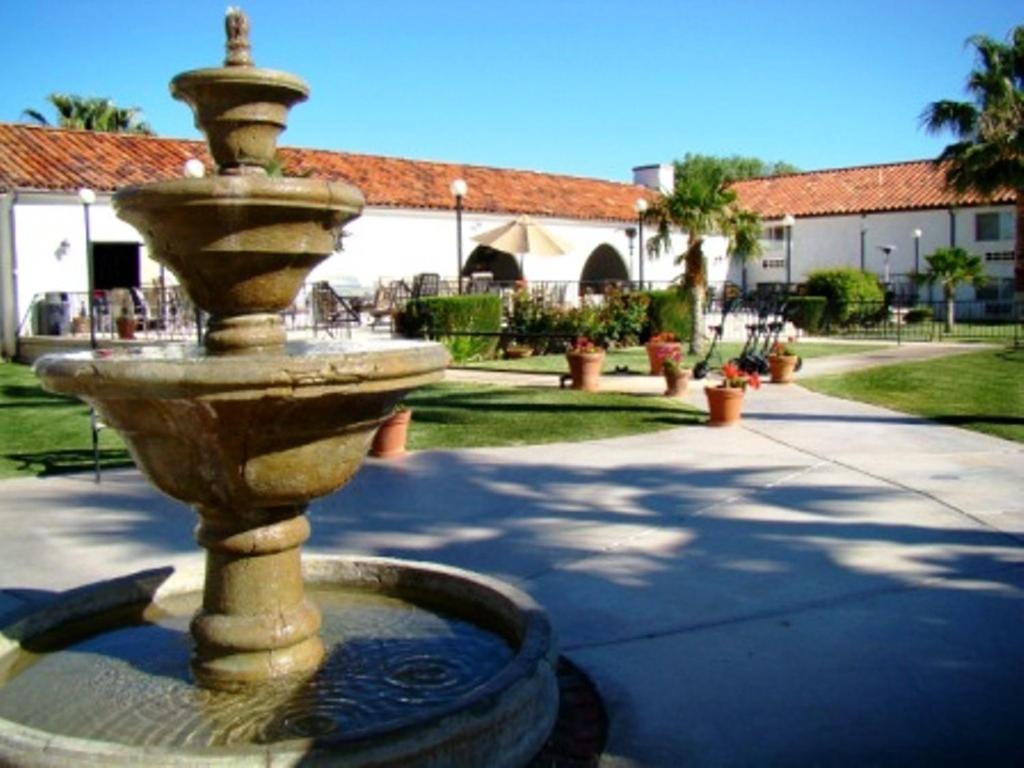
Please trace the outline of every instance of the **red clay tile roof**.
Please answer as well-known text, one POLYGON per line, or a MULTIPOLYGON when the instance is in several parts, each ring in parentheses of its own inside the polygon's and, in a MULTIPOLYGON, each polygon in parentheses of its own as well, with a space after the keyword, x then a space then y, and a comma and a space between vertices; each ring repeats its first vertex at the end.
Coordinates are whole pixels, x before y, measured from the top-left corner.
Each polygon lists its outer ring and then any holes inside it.
MULTIPOLYGON (((370 206, 437 209, 452 209, 451 182, 461 176, 469 185, 464 205, 467 210, 482 212, 519 213, 590 220, 633 221, 636 197, 649 193, 637 185, 533 172, 284 147, 279 153, 288 174, 310 172, 314 177, 349 181, 361 189, 370 206)), ((112 191, 127 185, 181 177, 184 162, 192 156, 201 159, 208 168, 213 165, 203 142, 122 134, 90 132, 0 123, 0 189, 73 191, 86 186, 98 191, 112 191)))
POLYGON ((812 216, 939 208, 1013 202, 1016 196, 1009 190, 990 198, 972 194, 959 195, 945 186, 943 167, 929 160, 898 163, 828 170, 746 180, 735 183, 741 203, 766 219, 780 218, 788 213, 797 216, 812 216))

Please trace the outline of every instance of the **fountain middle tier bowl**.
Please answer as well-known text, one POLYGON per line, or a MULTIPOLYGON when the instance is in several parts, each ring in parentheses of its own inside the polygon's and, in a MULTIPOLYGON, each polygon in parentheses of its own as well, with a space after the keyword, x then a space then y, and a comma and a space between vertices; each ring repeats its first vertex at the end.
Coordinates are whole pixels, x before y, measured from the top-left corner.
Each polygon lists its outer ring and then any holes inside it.
POLYGON ((336 240, 344 224, 360 215, 365 202, 360 190, 348 184, 315 179, 245 175, 176 180, 123 188, 112 199, 118 215, 144 234, 150 256, 174 272, 193 301, 203 309, 217 316, 283 311, 290 306, 310 271, 336 250, 336 240))
POLYGON ((123 437, 138 466, 156 486, 169 495, 190 504, 214 508, 250 509, 302 505, 345 484, 360 466, 376 428, 408 391, 441 378, 449 356, 441 345, 427 342, 385 340, 360 342, 289 342, 280 353, 223 357, 212 356, 195 347, 148 348, 121 352, 94 352, 45 356, 36 363, 36 371, 47 390, 84 398, 123 437))

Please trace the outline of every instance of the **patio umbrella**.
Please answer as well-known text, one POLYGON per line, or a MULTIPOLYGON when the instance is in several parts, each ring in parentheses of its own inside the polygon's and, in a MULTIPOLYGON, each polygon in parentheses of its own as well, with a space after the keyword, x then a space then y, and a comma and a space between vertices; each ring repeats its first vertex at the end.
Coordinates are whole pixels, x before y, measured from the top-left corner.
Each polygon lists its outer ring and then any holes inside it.
POLYGON ((570 247, 528 216, 522 215, 513 220, 497 228, 473 237, 475 241, 493 248, 520 256, 520 271, 523 271, 523 259, 526 254, 545 255, 561 255, 570 251, 570 247))

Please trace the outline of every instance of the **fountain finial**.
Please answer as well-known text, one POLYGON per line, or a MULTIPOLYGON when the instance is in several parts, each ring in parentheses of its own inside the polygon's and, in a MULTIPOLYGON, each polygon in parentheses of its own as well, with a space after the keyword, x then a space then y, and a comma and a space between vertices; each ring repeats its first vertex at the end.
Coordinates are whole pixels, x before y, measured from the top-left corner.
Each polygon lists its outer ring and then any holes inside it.
POLYGON ((226 51, 225 66, 253 66, 249 36, 250 27, 248 17, 238 6, 228 6, 225 19, 226 43, 226 51))

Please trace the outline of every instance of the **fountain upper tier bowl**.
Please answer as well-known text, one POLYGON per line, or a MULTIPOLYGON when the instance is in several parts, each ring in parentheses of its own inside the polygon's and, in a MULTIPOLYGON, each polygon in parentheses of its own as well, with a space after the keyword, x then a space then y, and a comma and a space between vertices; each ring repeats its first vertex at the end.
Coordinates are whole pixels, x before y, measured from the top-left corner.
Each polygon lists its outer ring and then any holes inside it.
POLYGON ((342 226, 361 212, 365 201, 358 189, 345 183, 305 178, 268 177, 262 174, 177 180, 124 188, 113 197, 117 214, 144 234, 151 257, 174 271, 192 300, 216 317, 282 311, 288 308, 311 270, 333 252, 342 226))
POLYGON ((90 353, 42 357, 35 370, 48 390, 84 398, 123 436, 138 465, 162 491, 189 504, 257 508, 302 504, 342 486, 360 466, 377 425, 409 390, 440 379, 449 356, 441 345, 423 342, 386 340, 359 342, 291 342, 278 354, 219 357, 195 348, 154 348, 118 354, 90 353))

